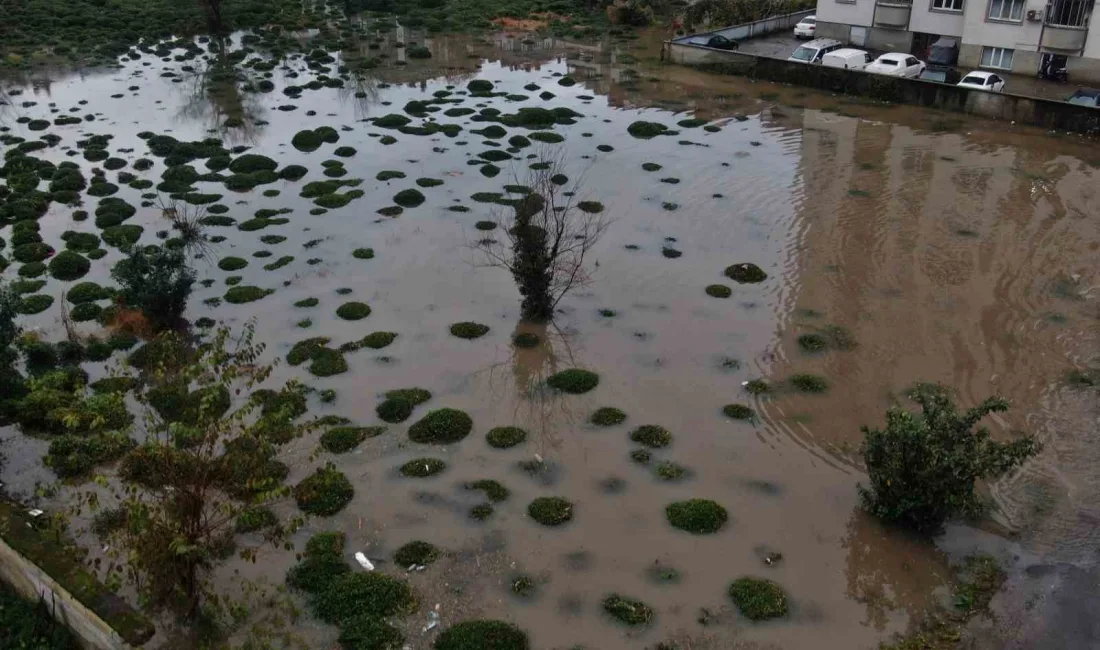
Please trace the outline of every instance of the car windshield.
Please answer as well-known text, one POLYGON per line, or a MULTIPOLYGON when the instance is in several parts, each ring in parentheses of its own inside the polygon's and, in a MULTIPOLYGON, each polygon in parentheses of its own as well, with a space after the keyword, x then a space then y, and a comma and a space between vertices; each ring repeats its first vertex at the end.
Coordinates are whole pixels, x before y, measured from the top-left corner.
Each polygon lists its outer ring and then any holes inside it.
POLYGON ((900 61, 892 59, 879 59, 877 63, 883 66, 898 66, 900 61))
POLYGON ((803 18, 801 22, 802 24, 813 25, 816 23, 816 19, 811 17, 807 17, 809 18, 803 18))
POLYGON ((791 58, 802 61, 811 61, 816 53, 816 49, 808 48, 803 46, 796 49, 791 58))
POLYGON ((1098 106, 1097 99, 1098 98, 1084 94, 1075 94, 1067 100, 1069 103, 1082 106, 1093 107, 1098 106))
POLYGON ((966 76, 961 83, 971 84, 978 85, 985 85, 985 80, 983 77, 975 76, 966 76))

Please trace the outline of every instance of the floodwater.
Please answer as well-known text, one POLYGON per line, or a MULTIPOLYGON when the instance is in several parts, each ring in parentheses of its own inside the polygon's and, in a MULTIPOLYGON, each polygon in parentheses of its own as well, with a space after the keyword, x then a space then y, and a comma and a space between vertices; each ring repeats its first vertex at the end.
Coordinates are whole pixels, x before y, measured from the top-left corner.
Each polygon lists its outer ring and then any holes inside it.
MULTIPOLYGON (((435 58, 378 70, 378 79, 350 89, 319 89, 289 100, 278 89, 308 80, 276 70, 272 94, 210 95, 158 75, 168 64, 147 56, 118 70, 31 78, 4 116, 14 135, 37 137, 11 116, 47 117, 48 102, 100 116, 93 123, 51 128, 63 143, 38 154, 59 162, 81 134, 113 133, 110 150, 131 161, 146 154, 142 130, 196 140, 214 134, 310 172, 300 183, 280 181, 242 194, 199 182, 200 191, 220 193, 238 222, 262 208, 292 208, 288 223, 251 233, 220 227, 215 257, 238 255, 251 264, 230 274, 205 261, 188 313, 238 326, 254 321, 274 360, 305 337, 330 336, 336 344, 379 330, 400 334, 388 349, 348 354, 349 373, 323 379, 284 365, 277 374, 338 392, 335 404, 313 406, 368 426, 384 391, 420 385, 434 394, 408 422, 342 456, 318 451, 316 438, 291 442, 284 454, 295 483, 329 460, 350 477, 357 494, 347 509, 302 531, 344 530, 349 550, 384 559, 406 541, 423 538, 450 553, 409 580, 421 594, 421 610, 404 622, 410 648, 428 648, 437 631, 421 632, 436 602, 444 625, 475 616, 510 619, 530 633, 534 648, 647 648, 673 638, 687 648, 874 648, 948 593, 950 557, 933 545, 883 528, 858 509, 860 426, 881 426, 884 411, 918 380, 953 385, 964 407, 1001 393, 1014 408, 989 423, 998 438, 1033 431, 1046 448, 1019 472, 988 487, 996 508, 981 528, 1042 562, 1094 563, 1100 524, 1100 450, 1093 439, 1100 410, 1096 393, 1067 386, 1065 372, 1096 364, 1099 353, 1100 159, 1088 142, 926 111, 879 107, 823 94, 657 66, 646 42, 624 51, 502 36, 481 43, 462 38, 427 39, 435 58), (592 282, 564 299, 552 328, 520 323, 518 295, 506 270, 488 268, 470 243, 484 236, 473 224, 493 216, 489 205, 469 199, 525 178, 526 159, 489 180, 466 160, 487 148, 467 118, 433 118, 463 125, 457 138, 407 136, 362 123, 475 78, 492 80, 498 91, 531 95, 523 101, 466 98, 464 107, 566 106, 584 115, 574 126, 555 126, 578 195, 604 203, 612 225, 593 252, 592 282), (344 164, 367 195, 318 217, 297 193, 338 145, 358 149, 344 164), (768 577, 788 590, 791 612, 785 619, 754 625, 738 615, 724 593, 742 575, 768 577), (475 432, 461 443, 434 449, 407 442, 406 425, 444 405, 470 412, 475 432), (728 508, 731 521, 716 535, 694 536, 674 530, 665 521, 665 505, 688 498, 712 498, 728 508), (599 601, 610 592, 642 600, 657 612, 649 628, 628 631, 603 615, 599 601), (778 385, 793 373, 820 373, 831 385, 824 395, 802 395, 783 388, 761 399, 746 394, 741 383, 760 377, 778 385), (596 370, 601 384, 585 396, 562 396, 539 388, 543 377, 570 366, 596 370), (632 461, 628 431, 640 424, 660 424, 675 436, 647 468, 632 461), (698 115, 723 128, 641 140, 626 134, 636 119, 668 124, 698 115), (576 503, 572 523, 544 529, 525 515, 530 500, 554 494, 576 503), (468 508, 482 500, 464 482, 496 478, 513 492, 484 524, 468 519, 468 508), (443 180, 422 205, 391 219, 375 213, 421 176, 443 180), (855 348, 807 355, 794 340, 828 325, 847 328, 855 348), (275 293, 250 304, 209 306, 233 274, 275 293), (337 127, 341 141, 306 155, 289 145, 295 131, 324 125, 337 127), (449 468, 432 479, 403 479, 395 468, 421 455, 443 458, 449 468), (508 450, 494 450, 483 441, 488 429, 508 424, 529 429, 528 442, 508 450), (722 270, 740 261, 759 264, 769 275, 761 285, 737 285, 722 270), (598 430, 586 420, 600 406, 616 406, 629 414, 623 425, 598 430), (448 325, 469 319, 491 326, 489 335, 470 342, 450 336, 448 325), (374 311, 364 321, 342 322, 333 312, 345 300, 367 301, 374 311), (509 580, 521 572, 537 578, 536 597, 523 601, 509 592, 509 580), (756 424, 724 418, 723 404, 747 402, 761 414, 756 424), (667 459, 690 470, 681 482, 660 481, 653 467, 667 459), (514 350, 511 335, 536 330, 546 341, 535 350, 514 350), (671 585, 653 579, 653 566, 675 568, 681 580, 671 585), (733 287, 729 299, 710 298, 702 289, 717 282, 733 287), (547 469, 532 476, 516 465, 538 454, 547 469), (221 128, 225 115, 244 115, 245 128, 221 128), (284 254, 296 260, 275 272, 262 266, 284 254), (557 95, 546 102, 522 87, 532 83, 557 95), (381 170, 402 170, 403 180, 375 181, 381 170), (371 261, 351 257, 360 246, 376 250, 371 261), (292 306, 308 296, 321 299, 312 310, 292 306), (258 237, 274 233, 288 240, 267 246, 258 237), (556 83, 563 73, 577 78, 575 87, 556 83), (377 135, 395 135, 399 142, 385 147, 377 135)), ((51 476, 35 462, 46 444, 7 432, 4 483, 24 493, 51 476)), ((294 556, 269 549, 255 567, 230 565, 219 578, 229 590, 236 570, 279 583, 294 556)), ((56 205, 41 222, 47 243, 69 228, 95 231, 56 205)), ((294 631, 314 648, 332 641, 336 631, 304 617, 294 631)), ((62 337, 56 306, 24 323, 62 337)), ((160 213, 144 208, 130 222, 147 226, 142 241, 154 243, 160 213)), ((87 278, 102 280, 119 253, 112 249, 87 278)), ((118 196, 138 205, 140 193, 124 186, 118 196)), ((403 57, 392 42, 416 39, 398 34, 382 51, 403 57)), ((59 297, 64 286, 52 280, 43 291, 59 297)), ((141 178, 160 179, 159 159, 141 178)))

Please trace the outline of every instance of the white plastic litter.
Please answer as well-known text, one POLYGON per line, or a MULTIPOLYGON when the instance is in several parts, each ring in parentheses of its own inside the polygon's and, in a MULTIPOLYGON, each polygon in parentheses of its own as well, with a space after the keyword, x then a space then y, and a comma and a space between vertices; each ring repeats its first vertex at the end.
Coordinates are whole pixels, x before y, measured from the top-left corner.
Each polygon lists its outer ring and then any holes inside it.
POLYGON ((440 616, 438 611, 439 607, 438 603, 435 609, 429 612, 428 619, 428 623, 422 628, 422 632, 425 633, 438 626, 440 622, 440 616))
POLYGON ((364 553, 360 552, 356 552, 354 556, 356 560, 364 570, 369 571, 373 571, 375 568, 373 564, 367 557, 364 553))

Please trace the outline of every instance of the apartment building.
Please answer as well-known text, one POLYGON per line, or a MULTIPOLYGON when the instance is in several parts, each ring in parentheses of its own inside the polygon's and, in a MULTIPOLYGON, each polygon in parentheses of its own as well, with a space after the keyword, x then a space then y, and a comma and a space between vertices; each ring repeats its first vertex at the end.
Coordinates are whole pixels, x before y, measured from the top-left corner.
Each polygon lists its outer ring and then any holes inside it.
POLYGON ((873 49, 907 52, 926 58, 930 45, 941 38, 954 39, 959 46, 958 66, 997 70, 1035 76, 1043 66, 1065 66, 1073 83, 1100 85, 1100 21, 1094 25, 1090 19, 1098 0, 917 0, 817 0, 817 35, 873 49))

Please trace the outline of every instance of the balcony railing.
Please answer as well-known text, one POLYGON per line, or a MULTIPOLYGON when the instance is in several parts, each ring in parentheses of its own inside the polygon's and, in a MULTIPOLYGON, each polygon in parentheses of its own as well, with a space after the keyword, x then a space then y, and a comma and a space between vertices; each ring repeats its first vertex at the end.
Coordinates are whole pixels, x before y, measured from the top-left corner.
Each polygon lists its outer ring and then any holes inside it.
POLYGON ((1091 13, 1095 0, 1055 0, 1048 3, 1046 11, 1045 22, 1047 26, 1084 29, 1088 28, 1091 13))

